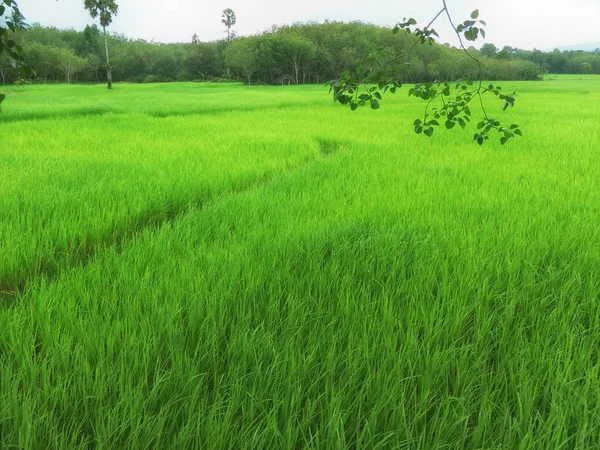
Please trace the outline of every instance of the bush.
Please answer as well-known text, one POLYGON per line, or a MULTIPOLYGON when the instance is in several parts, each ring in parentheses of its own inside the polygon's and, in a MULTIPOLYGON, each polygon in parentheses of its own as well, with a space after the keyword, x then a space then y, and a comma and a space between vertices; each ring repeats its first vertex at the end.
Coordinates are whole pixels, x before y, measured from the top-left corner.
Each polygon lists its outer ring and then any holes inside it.
POLYGON ((156 83, 161 81, 159 77, 155 75, 149 75, 144 79, 143 83, 156 83))

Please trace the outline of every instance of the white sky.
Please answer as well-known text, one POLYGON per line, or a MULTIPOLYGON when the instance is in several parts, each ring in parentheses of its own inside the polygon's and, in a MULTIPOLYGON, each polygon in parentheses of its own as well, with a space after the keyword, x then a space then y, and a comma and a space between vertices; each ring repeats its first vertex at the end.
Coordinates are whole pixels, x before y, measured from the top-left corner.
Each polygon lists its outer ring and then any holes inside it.
MULTIPOLYGON (((423 27, 441 8, 442 0, 254 0, 117 0, 119 11, 110 29, 132 38, 160 42, 189 42, 195 32, 203 42, 225 37, 221 16, 222 10, 232 7, 238 19, 234 29, 241 36, 265 31, 273 25, 290 24, 297 21, 354 20, 390 26, 406 17, 414 17, 423 27)), ((486 42, 493 43, 500 48, 506 45, 526 49, 546 49, 558 46, 600 42, 600 0, 446 0, 456 23, 468 19, 470 12, 476 8, 480 11, 480 18, 487 22, 485 42, 478 41, 477 47, 486 42)), ((27 22, 62 28, 84 29, 85 25, 94 23, 83 6, 83 0, 17 0, 27 22)), ((442 24, 446 17, 439 17, 436 28, 443 42, 455 43, 448 27, 442 24)))

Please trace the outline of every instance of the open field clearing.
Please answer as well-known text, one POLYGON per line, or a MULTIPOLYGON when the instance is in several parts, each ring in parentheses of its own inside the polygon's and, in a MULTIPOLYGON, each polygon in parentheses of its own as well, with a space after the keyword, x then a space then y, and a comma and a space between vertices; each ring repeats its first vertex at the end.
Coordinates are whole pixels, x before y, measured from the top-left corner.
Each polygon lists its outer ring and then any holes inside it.
POLYGON ((598 448, 600 440, 600 76, 576 76, 541 82, 501 82, 504 90, 520 94, 515 108, 500 112, 502 104, 489 99, 488 109, 505 123, 519 123, 525 136, 502 147, 496 140, 481 147, 471 141, 473 129, 436 132, 430 140, 414 134, 410 124, 423 113, 423 103, 406 98, 406 87, 383 101, 381 109, 351 111, 333 104, 324 87, 253 87, 201 84, 116 85, 113 93, 100 86, 32 86, 8 88, 0 123, 0 352, 0 448, 215 448, 276 449, 598 448))

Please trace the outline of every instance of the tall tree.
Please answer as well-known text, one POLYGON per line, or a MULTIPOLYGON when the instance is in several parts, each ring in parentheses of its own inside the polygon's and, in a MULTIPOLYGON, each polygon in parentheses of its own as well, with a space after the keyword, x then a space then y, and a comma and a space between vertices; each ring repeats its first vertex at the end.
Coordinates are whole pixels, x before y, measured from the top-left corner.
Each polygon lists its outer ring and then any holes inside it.
POLYGON ((231 29, 236 22, 236 17, 234 11, 230 8, 228 8, 223 11, 222 18, 222 23, 226 26, 227 30, 226 29, 227 35, 227 41, 231 41, 232 37, 232 34, 231 29))
POLYGON ((99 17, 100 23, 103 28, 104 34, 105 51, 106 57, 107 79, 107 88, 112 90, 112 75, 108 49, 107 33, 106 29, 112 22, 113 16, 116 16, 118 11, 118 6, 114 0, 84 0, 84 6, 89 12, 91 17, 94 18, 99 17))

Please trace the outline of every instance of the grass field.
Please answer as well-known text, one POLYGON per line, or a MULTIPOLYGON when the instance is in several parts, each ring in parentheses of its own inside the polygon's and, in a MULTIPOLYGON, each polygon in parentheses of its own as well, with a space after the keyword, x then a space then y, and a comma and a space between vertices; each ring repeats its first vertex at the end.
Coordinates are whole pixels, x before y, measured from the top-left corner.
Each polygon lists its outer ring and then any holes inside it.
POLYGON ((519 123, 525 136, 502 147, 496 140, 480 148, 470 140, 474 130, 439 132, 429 139, 413 134, 410 123, 422 113, 423 103, 406 97, 406 88, 385 100, 380 110, 351 111, 334 105, 323 87, 253 87, 201 84, 117 85, 112 93, 101 86, 8 86, 0 128, 0 449, 97 449, 197 448, 234 449, 491 449, 587 449, 600 447, 600 77, 582 76, 539 82, 502 82, 503 88, 520 94, 515 108, 501 113, 501 103, 489 102, 489 109, 502 120, 519 123))

